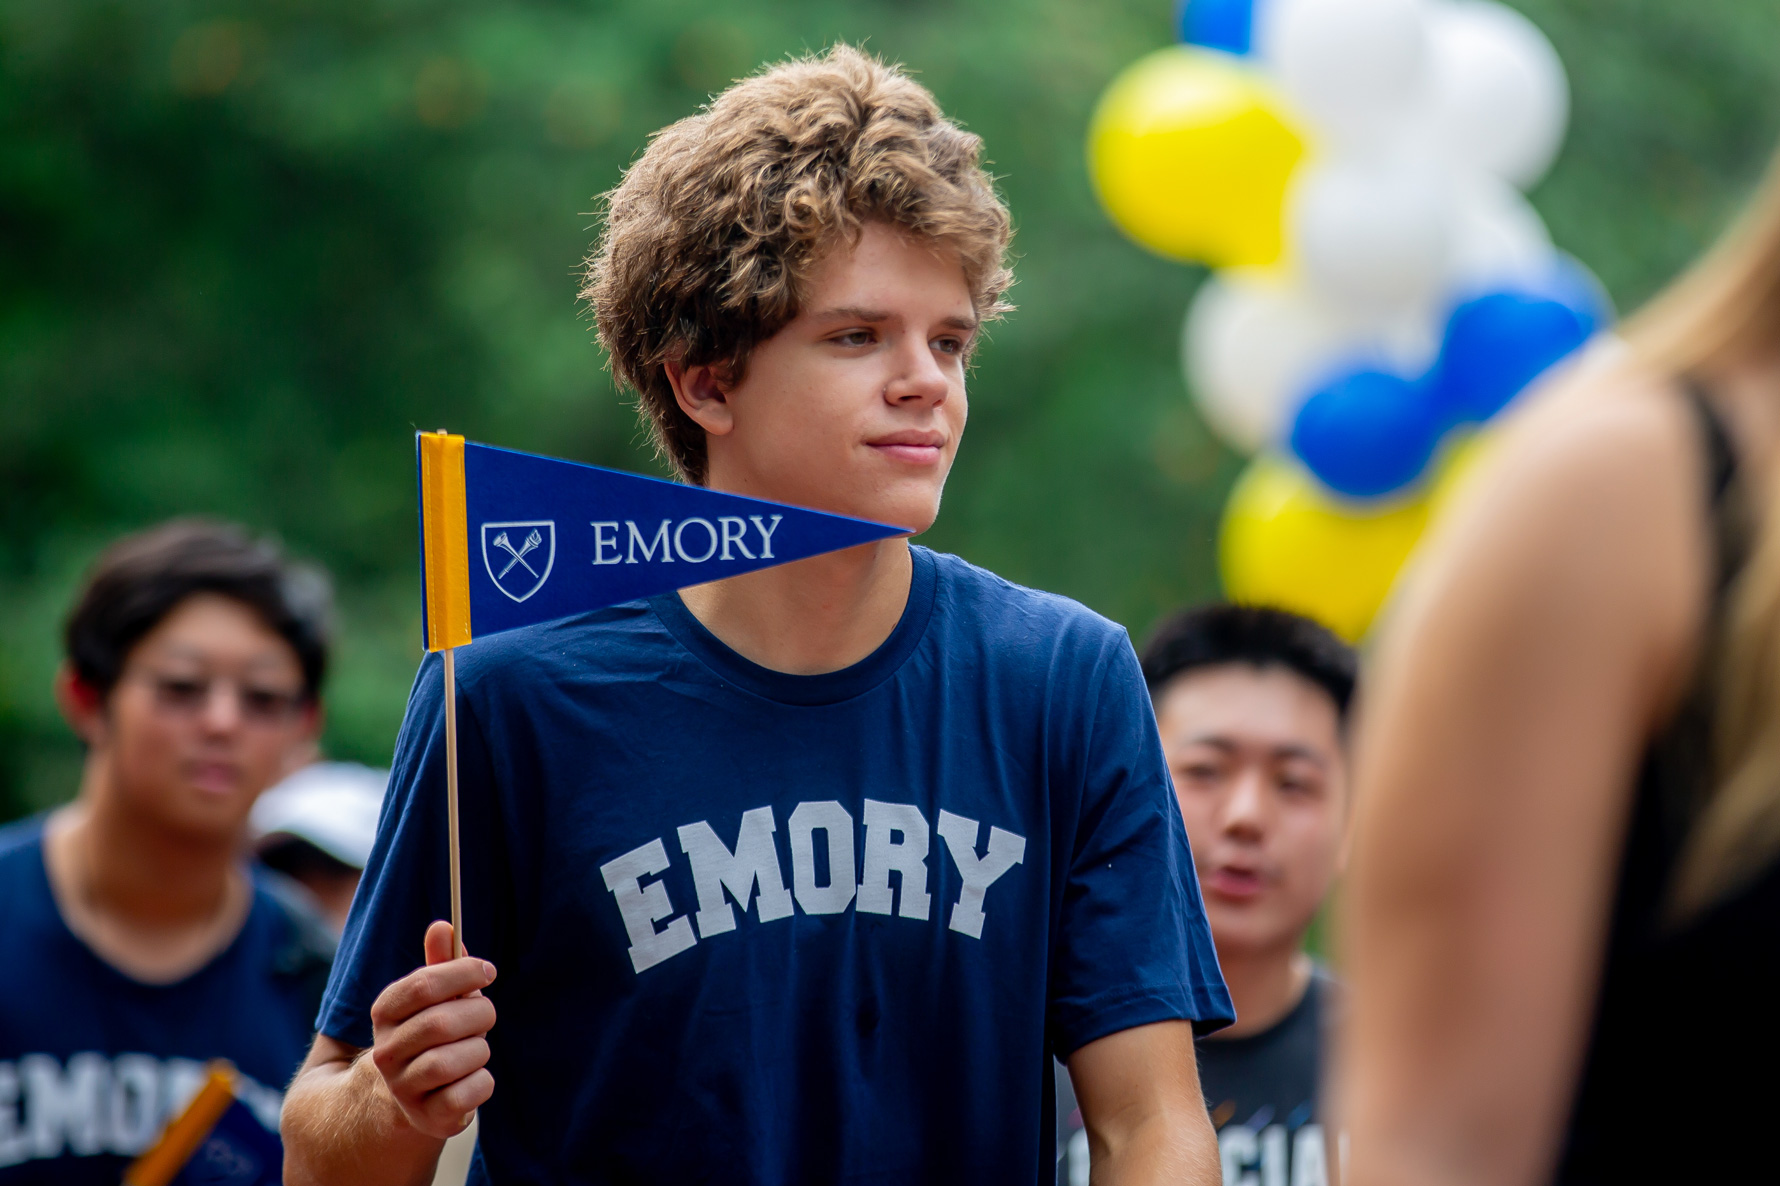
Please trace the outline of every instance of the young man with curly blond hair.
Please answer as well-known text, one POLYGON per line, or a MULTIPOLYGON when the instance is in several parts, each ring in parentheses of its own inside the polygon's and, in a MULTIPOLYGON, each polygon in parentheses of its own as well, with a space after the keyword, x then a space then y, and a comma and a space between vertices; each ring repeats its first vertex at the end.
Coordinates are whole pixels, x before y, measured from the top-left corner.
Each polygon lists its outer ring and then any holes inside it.
MULTIPOLYGON (((288 1183, 424 1183, 442 1143, 481 1109, 473 1182, 1036 1182, 1053 1174, 1050 1053, 1071 1066, 1101 1181, 1217 1182, 1217 1149, 1198 1088, 1191 1036, 1231 1018, 1141 673, 1124 631, 1083 609, 897 538, 480 641, 459 662, 467 933, 474 954, 454 960, 436 909, 444 862, 440 679, 423 670, 401 736, 380 836, 346 932, 315 1048, 285 1107, 288 1183)), ((617 375, 637 392, 659 447, 688 483, 926 530, 965 426, 967 361, 982 322, 1006 311, 1008 216, 978 163, 980 142, 945 119, 928 91, 855 50, 839 48, 747 79, 659 135, 610 196, 605 232, 588 263, 586 292, 617 375)))

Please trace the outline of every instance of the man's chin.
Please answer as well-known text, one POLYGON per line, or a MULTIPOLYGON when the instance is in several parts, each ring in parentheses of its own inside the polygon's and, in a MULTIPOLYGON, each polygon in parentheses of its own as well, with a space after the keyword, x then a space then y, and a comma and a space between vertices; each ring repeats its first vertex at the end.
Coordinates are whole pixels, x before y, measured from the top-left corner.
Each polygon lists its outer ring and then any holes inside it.
POLYGON ((1242 907, 1213 902, 1208 896, 1206 903, 1207 920, 1212 930, 1217 947, 1221 950, 1227 949, 1233 954, 1249 955, 1276 947, 1284 929, 1271 919, 1254 902, 1242 907))
POLYGON ((938 506, 933 500, 920 499, 864 500, 846 507, 817 507, 854 518, 906 528, 909 536, 918 536, 931 528, 937 518, 938 506))
POLYGON ((241 792, 226 796, 184 788, 185 792, 174 801, 162 804, 153 812, 162 828, 189 843, 204 844, 225 842, 238 837, 244 832, 248 814, 254 797, 241 792))
POLYGON ((871 518, 875 521, 907 527, 911 535, 919 535, 930 529, 938 518, 941 490, 929 488, 904 492, 902 496, 884 500, 878 513, 861 517, 871 518))

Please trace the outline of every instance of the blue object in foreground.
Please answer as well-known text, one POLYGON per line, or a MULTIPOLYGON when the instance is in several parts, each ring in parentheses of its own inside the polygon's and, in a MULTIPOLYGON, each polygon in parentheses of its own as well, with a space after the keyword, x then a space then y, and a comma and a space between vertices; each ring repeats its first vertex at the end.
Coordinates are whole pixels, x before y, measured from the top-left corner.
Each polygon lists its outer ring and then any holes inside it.
POLYGON ((1358 499, 1376 498, 1403 489, 1423 473, 1438 443, 1443 426, 1424 386, 1378 370, 1360 369, 1347 372, 1321 387, 1306 400, 1295 417, 1290 436, 1291 449, 1321 482, 1339 494, 1358 499))
POLYGON ((1182 42, 1239 55, 1247 55, 1252 49, 1255 8, 1260 0, 1182 0, 1176 4, 1176 30, 1182 42))
POLYGON ((1545 371, 1585 343, 1612 315, 1604 294, 1592 276, 1576 262, 1561 256, 1547 275, 1534 282, 1511 289, 1482 294, 1457 305, 1448 321, 1439 359, 1430 378, 1435 402, 1446 425, 1481 423, 1492 418, 1545 371))
POLYGON ((475 637, 584 612, 910 532, 905 529, 532 454, 465 442, 463 456, 470 612, 475 637))
POLYGON ((174 1180, 172 1186, 278 1186, 283 1180, 283 1152, 279 1137, 263 1127, 248 1108, 237 1098, 229 1107, 174 1180))

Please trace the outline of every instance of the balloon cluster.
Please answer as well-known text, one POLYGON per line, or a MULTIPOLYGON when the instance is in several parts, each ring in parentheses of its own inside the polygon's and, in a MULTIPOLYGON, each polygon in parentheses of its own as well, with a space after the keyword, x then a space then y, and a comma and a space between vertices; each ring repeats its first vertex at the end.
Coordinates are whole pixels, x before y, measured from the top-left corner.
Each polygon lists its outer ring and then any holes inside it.
POLYGON ((1231 493, 1220 543, 1224 582, 1231 597, 1283 605, 1318 617, 1351 639, 1363 635, 1425 525, 1433 489, 1452 467, 1441 460, 1612 317, 1603 289, 1579 263, 1559 252, 1521 192, 1542 176, 1559 150, 1568 113, 1568 88, 1559 56, 1530 20, 1494 0, 1188 0, 1178 13, 1182 43, 1142 58, 1117 77, 1101 99, 1089 132, 1089 165, 1101 203, 1124 232, 1155 253, 1216 268, 1188 310, 1182 344, 1188 382, 1208 423, 1234 447, 1257 456, 1231 493))

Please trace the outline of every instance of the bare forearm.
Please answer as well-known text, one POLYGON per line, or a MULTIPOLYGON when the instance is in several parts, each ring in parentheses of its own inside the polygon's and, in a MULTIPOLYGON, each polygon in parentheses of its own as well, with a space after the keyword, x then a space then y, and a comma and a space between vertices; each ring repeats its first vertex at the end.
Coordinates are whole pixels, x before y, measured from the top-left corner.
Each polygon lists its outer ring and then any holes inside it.
POLYGON ((1097 1139, 1090 1130, 1090 1180, 1093 1186, 1156 1186, 1186 1184, 1193 1186, 1217 1186, 1222 1180, 1216 1135, 1201 1107, 1195 1116, 1191 1110, 1183 1110, 1183 1114, 1157 1113, 1112 1139, 1097 1139))
POLYGON ((417 1131, 408 1123, 367 1054, 350 1061, 321 1062, 305 1068, 287 1093, 281 1126, 286 1154, 284 1171, 286 1186, 428 1186, 444 1142, 417 1131))

